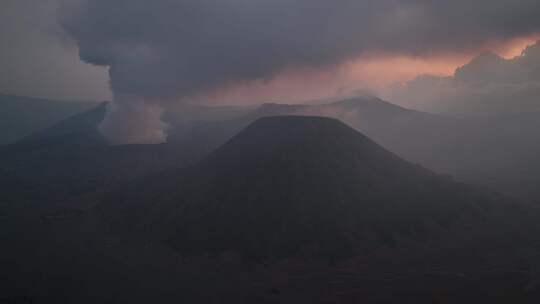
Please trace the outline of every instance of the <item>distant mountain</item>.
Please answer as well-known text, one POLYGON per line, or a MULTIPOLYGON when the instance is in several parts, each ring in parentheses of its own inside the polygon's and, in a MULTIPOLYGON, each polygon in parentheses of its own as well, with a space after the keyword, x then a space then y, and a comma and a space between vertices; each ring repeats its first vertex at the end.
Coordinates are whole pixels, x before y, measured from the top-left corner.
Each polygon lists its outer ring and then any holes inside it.
POLYGON ((439 173, 454 175, 459 180, 484 186, 524 198, 540 201, 540 192, 536 186, 540 181, 540 166, 534 166, 538 161, 536 156, 540 151, 540 142, 536 140, 540 126, 540 112, 536 112, 480 117, 455 117, 433 114, 407 109, 373 97, 358 97, 327 104, 306 105, 265 104, 240 118, 222 121, 204 122, 186 129, 182 136, 171 137, 170 141, 179 142, 185 145, 195 145, 205 146, 208 151, 214 150, 258 118, 275 115, 313 115, 337 118, 373 139, 384 147, 411 162, 418 163, 439 173))
POLYGON ((98 128, 101 121, 105 118, 107 107, 107 103, 102 103, 96 107, 69 117, 47 128, 38 131, 15 143, 20 146, 35 147, 41 145, 57 145, 61 144, 82 145, 87 145, 106 144, 106 140, 100 132, 98 128))
MULTIPOLYGON (((183 167, 205 157, 211 150, 203 144, 194 142, 189 145, 179 144, 173 141, 169 144, 110 146, 98 128, 106 115, 107 103, 104 102, 60 121, 50 126, 37 131, 9 145, 0 148, 0 171, 4 171, 5 175, 17 176, 21 184, 28 185, 28 194, 34 198, 42 196, 50 204, 50 200, 63 201, 76 196, 111 188, 131 180, 173 168, 183 167)), ((179 133, 193 125, 199 124, 202 119, 209 121, 219 118, 236 117, 245 109, 240 107, 225 107, 215 108, 185 105, 180 107, 188 113, 182 112, 178 106, 165 114, 164 118, 179 133)), ((15 198, 19 194, 13 192, 8 195, 15 198)), ((10 178, 10 182, 19 183, 10 178)))
POLYGON ((163 120, 170 124, 174 125, 177 123, 187 122, 214 121, 235 119, 248 113, 258 107, 257 105, 247 106, 210 106, 187 104, 180 103, 176 105, 172 105, 167 108, 163 116, 163 120))
POLYGON ((187 145, 194 144, 204 145, 211 151, 217 148, 238 133, 244 128, 256 120, 263 117, 285 115, 324 115, 320 109, 321 105, 299 104, 293 104, 265 103, 249 111, 238 117, 231 119, 222 119, 211 121, 201 121, 197 124, 193 124, 188 128, 184 129, 184 132, 173 132, 168 141, 180 142, 187 145))
MULTIPOLYGON (((67 117, 49 126, 38 129, 26 136, 12 143, 18 146, 30 148, 38 146, 55 145, 86 145, 107 144, 106 140, 99 130, 99 126, 105 117, 107 108, 107 102, 103 102, 78 113, 67 117)), ((173 142, 175 138, 184 138, 191 129, 197 126, 213 122, 236 119, 245 115, 253 111, 257 106, 225 106, 219 107, 201 106, 185 104, 181 104, 170 108, 164 113, 162 119, 169 125, 168 136, 173 142)))
POLYGON ((49 201, 53 198, 61 201, 76 196, 99 191, 104 188, 111 188, 118 184, 167 169, 181 167, 197 160, 201 157, 197 147, 182 147, 174 144, 110 146, 99 130, 99 125, 106 115, 107 103, 103 103, 95 107, 67 118, 49 127, 36 132, 10 145, 0 148, 0 169, 6 173, 18 177, 18 180, 29 186, 28 194, 37 193, 49 201))
MULTIPOLYGON (((363 135, 335 119, 316 117, 287 116, 262 118, 252 124, 196 166, 186 170, 154 177, 117 193, 101 204, 100 213, 110 217, 109 221, 122 229, 165 240, 183 254, 219 253, 233 251, 252 258, 278 258, 296 256, 308 256, 334 259, 341 258, 380 248, 406 247, 414 243, 433 248, 461 246, 480 246, 491 237, 500 233, 514 235, 517 231, 510 222, 525 215, 524 207, 497 195, 480 191, 439 176, 419 166, 408 163, 378 145, 363 135)), ((518 240, 504 237, 505 242, 518 240)))
POLYGON ((98 103, 88 102, 78 102, 60 101, 0 94, 0 145, 6 145, 17 141, 33 133, 48 127, 68 117, 95 107, 98 103))
POLYGON ((184 134, 185 138, 170 138, 174 141, 199 140, 215 141, 214 146, 218 146, 237 133, 252 122, 262 117, 281 115, 312 115, 336 118, 378 140, 393 142, 400 132, 409 132, 410 129, 414 129, 415 136, 420 137, 427 132, 438 132, 444 124, 448 125, 453 120, 447 117, 410 110, 400 107, 374 97, 359 97, 326 104, 312 105, 299 105, 277 104, 272 103, 264 104, 238 119, 216 121, 207 123, 202 123, 192 128, 192 133, 184 134), (437 125, 437 130, 433 130, 433 125, 437 125), (418 128, 426 125, 431 127, 425 128, 418 128), (386 134, 395 134, 395 136, 390 136, 386 134))
MULTIPOLYGON (((426 113, 403 108, 374 97, 363 96, 325 104, 293 105, 268 103, 257 107, 209 107, 189 105, 178 106, 166 112, 163 118, 171 127, 168 131, 168 141, 177 149, 188 149, 203 157, 225 143, 251 123, 262 117, 281 115, 311 115, 337 118, 368 136, 387 149, 409 161, 420 164, 439 173, 453 175, 458 180, 483 186, 523 198, 540 201, 540 189, 536 186, 540 181, 540 166, 535 165, 538 161, 536 155, 540 154, 540 142, 536 140, 540 126, 540 112, 533 112, 480 117, 455 117, 426 113)), ((53 145, 104 145, 105 141, 97 129, 105 114, 105 103, 33 134, 17 143, 18 148, 49 147, 53 145)), ((36 158, 45 161, 46 157, 36 158)))

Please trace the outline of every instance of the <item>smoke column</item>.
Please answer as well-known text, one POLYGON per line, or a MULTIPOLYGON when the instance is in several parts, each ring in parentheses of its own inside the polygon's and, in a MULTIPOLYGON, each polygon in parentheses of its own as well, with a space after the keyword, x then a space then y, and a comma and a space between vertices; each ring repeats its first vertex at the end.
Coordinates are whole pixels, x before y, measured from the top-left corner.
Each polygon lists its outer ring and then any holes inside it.
POLYGON ((242 81, 270 79, 285 70, 306 67, 324 70, 337 66, 366 53, 401 54, 420 56, 446 52, 461 52, 473 49, 484 43, 540 32, 540 11, 536 0, 482 0, 476 1, 416 0, 153 0, 66 0, 68 4, 63 9, 60 21, 65 31, 78 45, 81 60, 109 68, 110 84, 115 96, 114 103, 101 129, 113 143, 154 143, 165 141, 165 126, 159 119, 161 109, 190 97, 220 89, 242 81))

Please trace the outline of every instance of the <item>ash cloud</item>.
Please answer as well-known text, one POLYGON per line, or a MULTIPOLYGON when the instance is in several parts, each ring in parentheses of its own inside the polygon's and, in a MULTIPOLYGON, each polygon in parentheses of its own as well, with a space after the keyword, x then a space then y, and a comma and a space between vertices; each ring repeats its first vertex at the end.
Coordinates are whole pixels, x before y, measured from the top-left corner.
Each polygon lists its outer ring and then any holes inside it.
POLYGON ((479 114, 483 113, 494 114, 511 112, 540 111, 540 41, 525 49, 521 55, 512 59, 505 59, 493 53, 488 52, 478 56, 467 64, 457 69, 453 76, 441 77, 430 75, 423 75, 407 83, 397 85, 383 93, 384 97, 409 107, 435 112, 451 112, 479 114))
POLYGON ((108 140, 112 143, 134 143, 157 144, 162 143, 166 141, 166 132, 168 125, 161 120, 163 109, 159 106, 155 104, 146 102, 136 96, 116 96, 115 103, 109 106, 108 114, 100 126, 102 133, 107 135, 108 140))
MULTIPOLYGON (((89 63, 109 67, 111 86, 115 96, 136 96, 135 100, 164 107, 173 102, 242 81, 257 79, 270 79, 285 69, 309 67, 323 69, 343 63, 364 53, 374 52, 406 54, 419 56, 442 52, 462 52, 476 48, 484 43, 508 39, 517 36, 540 32, 540 15, 537 0, 460 1, 385 0, 206 0, 79 0, 77 5, 65 9, 61 22, 65 30, 78 43, 81 59, 89 63)), ((117 111, 121 111, 129 101, 117 103, 117 111)), ((132 137, 131 142, 143 141, 132 137)))

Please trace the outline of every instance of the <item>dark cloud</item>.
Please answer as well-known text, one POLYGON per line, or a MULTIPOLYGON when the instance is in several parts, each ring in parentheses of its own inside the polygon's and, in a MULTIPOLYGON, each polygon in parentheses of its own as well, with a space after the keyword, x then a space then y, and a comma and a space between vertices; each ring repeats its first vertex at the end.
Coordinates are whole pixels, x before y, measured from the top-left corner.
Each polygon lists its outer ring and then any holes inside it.
POLYGON ((0 93, 42 97, 56 99, 81 100, 103 100, 111 97, 108 85, 108 77, 106 69, 82 63, 79 58, 76 45, 69 43, 57 21, 56 9, 60 0, 1 0, 0 5, 0 66, 2 70, 0 74, 0 93))
POLYGON ((493 53, 485 53, 475 58, 467 64, 457 69, 454 75, 450 77, 443 77, 424 75, 402 85, 398 85, 390 89, 385 93, 385 97, 408 106, 424 110, 437 112, 488 113, 515 112, 540 110, 540 42, 524 50, 522 55, 512 59, 505 59, 493 53))
POLYGON ((474 47, 491 40, 502 39, 540 31, 540 8, 537 0, 460 1, 382 0, 225 0, 93 0, 83 2, 77 13, 66 14, 63 22, 67 31, 79 44, 81 59, 91 63, 110 66, 113 89, 118 92, 156 97, 187 95, 235 80, 271 77, 285 67, 304 66, 322 66, 336 64, 367 51, 397 52, 421 55, 432 52, 461 50, 474 47))
POLYGON ((81 58, 86 62, 110 67, 111 86, 114 92, 125 103, 133 96, 152 102, 182 98, 242 80, 271 78, 284 69, 299 67, 322 68, 339 64, 367 52, 419 55, 470 50, 486 43, 540 31, 540 12, 537 0, 455 1, 431 0, 165 0, 80 0, 80 6, 66 10, 62 22, 67 32, 79 45, 81 58))

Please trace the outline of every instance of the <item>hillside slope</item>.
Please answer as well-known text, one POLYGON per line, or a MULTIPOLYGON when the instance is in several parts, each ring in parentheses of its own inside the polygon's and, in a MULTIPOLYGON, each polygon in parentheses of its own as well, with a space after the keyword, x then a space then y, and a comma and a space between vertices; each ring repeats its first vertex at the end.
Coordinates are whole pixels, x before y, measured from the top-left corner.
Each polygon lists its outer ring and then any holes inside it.
MULTIPOLYGON (((382 247, 399 247, 412 242, 431 247, 476 246, 489 237, 502 232, 512 236, 518 230, 516 217, 526 217, 522 206, 500 196, 459 184, 403 160, 379 146, 368 138, 337 120, 318 117, 287 116, 262 118, 252 124, 196 166, 188 170, 155 177, 134 188, 141 191, 118 193, 103 204, 103 213, 111 216, 113 223, 131 223, 128 229, 155 236, 170 243, 181 252, 197 254, 208 252, 218 253, 233 250, 247 256, 257 258, 305 255, 332 258, 346 257, 382 247)), ((505 237, 504 242, 518 240, 505 237)))
POLYGON ((74 102, 50 100, 36 98, 24 97, 0 94, 0 145, 6 145, 17 141, 26 136, 50 126, 68 117, 95 107, 98 103, 88 102, 74 102))

